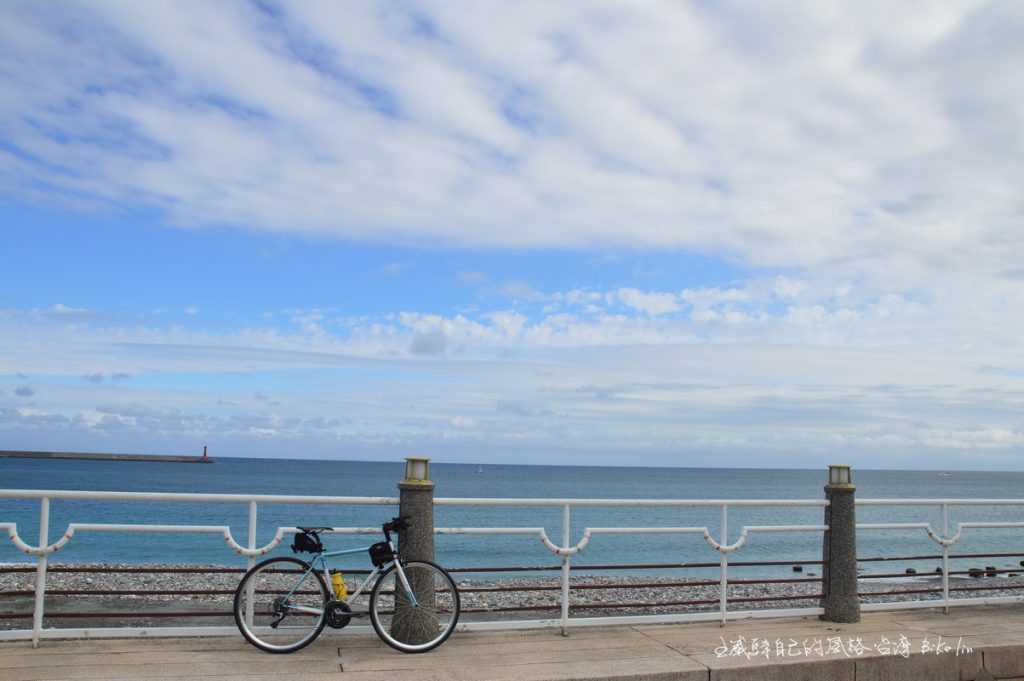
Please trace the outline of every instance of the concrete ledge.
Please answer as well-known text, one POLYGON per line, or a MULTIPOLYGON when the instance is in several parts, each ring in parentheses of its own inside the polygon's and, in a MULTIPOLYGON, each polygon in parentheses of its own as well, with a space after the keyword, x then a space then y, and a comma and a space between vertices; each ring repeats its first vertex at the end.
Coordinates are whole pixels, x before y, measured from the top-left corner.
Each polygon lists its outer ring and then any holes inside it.
POLYGON ((129 639, 46 641, 36 651, 26 642, 0 643, 0 681, 35 681, 152 679, 158 681, 282 681, 614 681, 976 681, 1024 679, 1024 604, 955 609, 949 616, 933 610, 896 611, 867 613, 859 624, 837 624, 806 618, 733 622, 723 627, 709 623, 584 628, 572 631, 568 639, 549 629, 459 633, 438 650, 422 655, 403 655, 388 648, 372 635, 325 635, 309 648, 290 656, 266 655, 237 638, 185 639, 129 639))

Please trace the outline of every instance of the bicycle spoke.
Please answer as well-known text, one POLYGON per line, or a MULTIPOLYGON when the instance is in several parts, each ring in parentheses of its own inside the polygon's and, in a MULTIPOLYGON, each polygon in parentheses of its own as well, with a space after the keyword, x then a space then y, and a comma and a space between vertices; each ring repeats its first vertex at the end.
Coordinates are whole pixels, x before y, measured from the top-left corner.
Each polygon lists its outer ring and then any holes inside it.
POLYGON ((300 648, 315 638, 324 626, 324 609, 328 595, 318 576, 295 568, 298 564, 288 559, 275 559, 256 566, 239 586, 235 603, 236 621, 242 631, 250 641, 261 648, 275 652, 286 652, 300 648))
POLYGON ((379 635, 391 646, 406 652, 419 652, 431 649, 445 640, 457 624, 458 612, 458 595, 454 584, 443 570, 427 562, 411 561, 404 566, 405 574, 418 606, 412 606, 412 601, 395 568, 384 574, 374 590, 371 600, 371 620, 379 635))

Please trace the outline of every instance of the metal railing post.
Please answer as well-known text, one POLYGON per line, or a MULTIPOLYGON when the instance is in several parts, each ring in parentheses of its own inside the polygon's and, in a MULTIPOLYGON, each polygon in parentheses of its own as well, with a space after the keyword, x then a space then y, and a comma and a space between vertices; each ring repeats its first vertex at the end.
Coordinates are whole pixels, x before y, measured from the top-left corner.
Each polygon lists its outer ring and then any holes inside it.
MULTIPOLYGON (((562 636, 569 636, 567 631, 570 609, 570 561, 571 557, 568 555, 562 555, 561 583, 561 632, 562 636)), ((563 506, 562 531, 562 548, 568 548, 570 545, 571 537, 570 524, 571 516, 570 505, 567 504, 563 506)))
MULTIPOLYGON (((720 601, 719 605, 721 621, 721 626, 726 625, 727 613, 727 582, 728 554, 724 551, 720 551, 720 601)), ((728 530, 727 505, 722 505, 721 510, 721 528, 720 546, 725 547, 728 543, 728 530)))
MULTIPOLYGON (((248 512, 248 549, 256 550, 257 505, 256 501, 250 501, 248 512)), ((254 611, 254 606, 255 584, 254 580, 250 580, 246 596, 246 610, 245 614, 246 622, 249 627, 253 627, 254 611)), ((255 556, 248 556, 247 561, 248 569, 252 569, 256 562, 255 556)))
MULTIPOLYGON (((942 581, 943 591, 944 613, 949 615, 949 546, 942 543, 943 561, 943 568, 942 581)), ((948 504, 943 503, 941 507, 943 519, 943 539, 949 538, 949 521, 948 504)))
MULTIPOLYGON (((42 631, 43 623, 46 576, 48 556, 44 554, 37 557, 37 564, 34 597, 32 644, 33 648, 38 648, 42 631)), ((48 544, 49 506, 49 498, 43 497, 40 504, 39 537, 39 547, 44 549, 48 544)))

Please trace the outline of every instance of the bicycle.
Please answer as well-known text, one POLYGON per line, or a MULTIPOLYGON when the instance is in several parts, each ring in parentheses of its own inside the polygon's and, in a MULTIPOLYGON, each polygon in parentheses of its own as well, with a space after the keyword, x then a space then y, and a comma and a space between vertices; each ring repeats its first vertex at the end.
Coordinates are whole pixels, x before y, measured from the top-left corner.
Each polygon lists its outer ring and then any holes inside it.
POLYGON ((353 618, 368 617, 377 635, 391 647, 405 653, 424 653, 440 645, 454 632, 460 612, 460 598, 455 582, 445 570, 431 561, 403 560, 391 539, 391 532, 399 533, 409 528, 408 517, 397 517, 381 526, 386 541, 364 547, 334 551, 325 551, 319 535, 332 529, 328 527, 299 527, 291 547, 293 552, 314 554, 309 562, 293 557, 277 557, 260 562, 247 571, 235 592, 234 617, 240 632, 254 646, 269 653, 292 653, 312 643, 327 625, 338 630, 347 626, 353 618), (374 568, 350 596, 341 573, 330 569, 327 558, 367 551, 374 568), (352 607, 371 583, 366 610, 356 610, 352 607))

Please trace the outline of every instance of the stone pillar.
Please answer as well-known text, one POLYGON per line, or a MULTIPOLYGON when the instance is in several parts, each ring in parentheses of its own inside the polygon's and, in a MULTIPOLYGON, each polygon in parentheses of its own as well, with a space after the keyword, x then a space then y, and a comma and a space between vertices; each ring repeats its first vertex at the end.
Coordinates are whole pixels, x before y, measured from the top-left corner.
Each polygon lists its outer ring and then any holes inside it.
POLYGON ((825 611, 821 619, 839 623, 852 623, 860 621, 860 605, 858 596, 855 503, 855 487, 852 483, 850 467, 846 465, 829 465, 829 482, 824 488, 826 499, 830 502, 824 513, 825 523, 830 528, 824 532, 823 541, 822 606, 825 611))
POLYGON ((429 478, 429 459, 425 457, 406 457, 405 478, 398 483, 400 501, 399 508, 399 515, 409 517, 410 528, 399 535, 399 549, 405 560, 434 560, 434 535, 433 510, 434 484, 429 478))
MULTIPOLYGON (((405 561, 434 560, 434 523, 433 514, 434 484, 429 478, 429 459, 424 457, 407 457, 404 479, 399 482, 399 516, 409 517, 409 529, 399 533, 398 544, 399 551, 405 561)), ((438 624, 436 618, 427 615, 421 611, 415 611, 402 617, 396 617, 391 632, 394 637, 406 643, 419 643, 435 637, 438 624)), ((424 579, 429 576, 410 568, 406 574, 418 602, 434 607, 434 584, 432 579, 424 579)), ((404 595, 398 593, 395 604, 396 610, 411 607, 404 595)))

